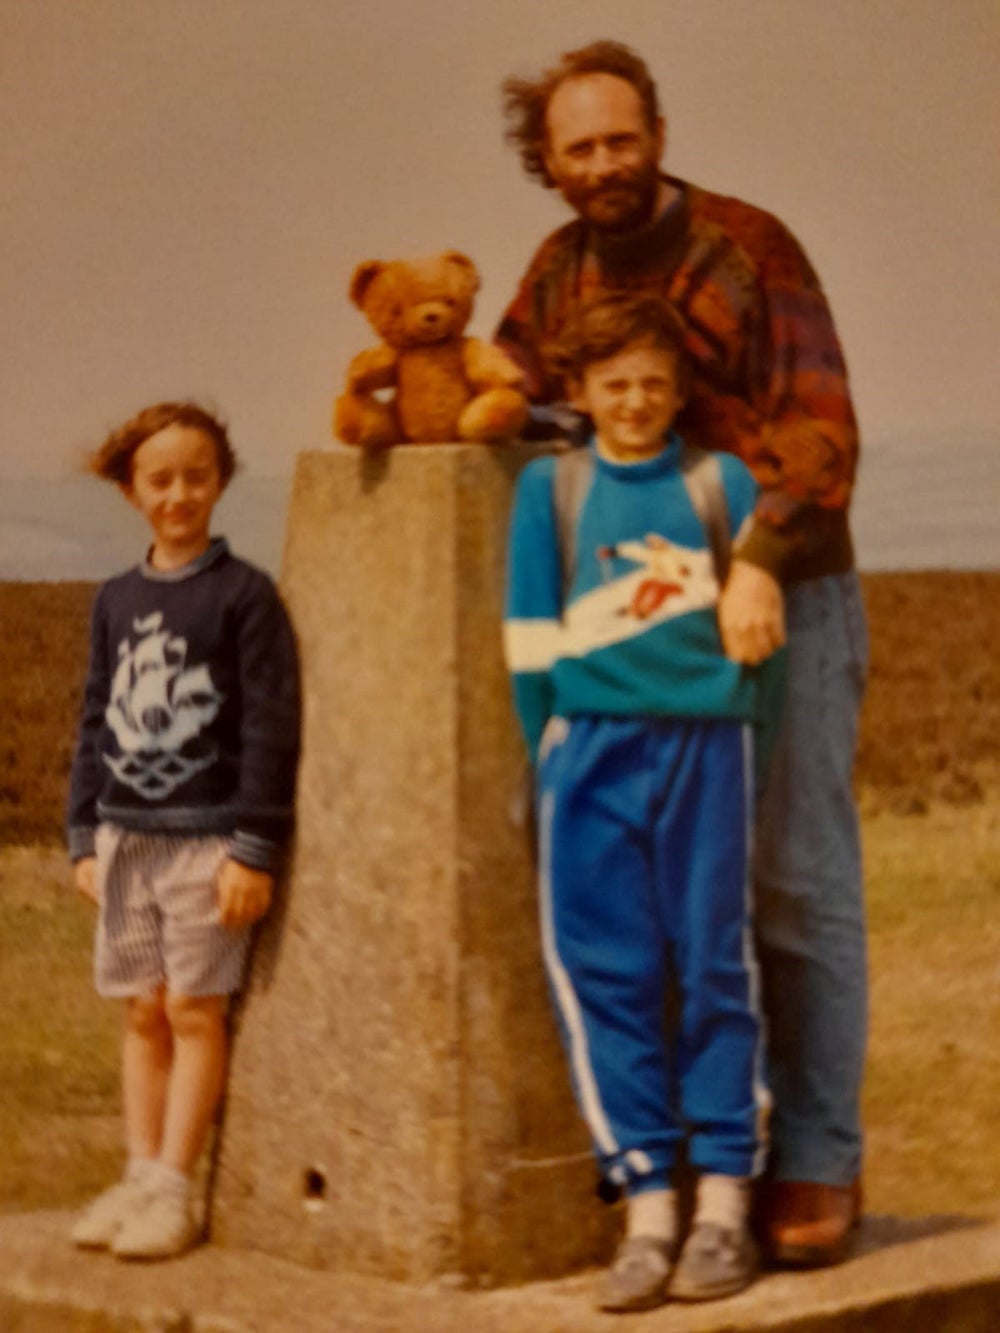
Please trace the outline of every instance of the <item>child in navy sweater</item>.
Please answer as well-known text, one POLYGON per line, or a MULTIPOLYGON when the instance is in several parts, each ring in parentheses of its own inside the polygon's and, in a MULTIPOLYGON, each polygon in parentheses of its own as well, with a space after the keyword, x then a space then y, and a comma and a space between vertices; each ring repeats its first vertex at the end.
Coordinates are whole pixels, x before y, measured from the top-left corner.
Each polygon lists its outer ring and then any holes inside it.
MULTIPOLYGON (((540 457, 519 478, 511 531, 505 641, 518 713, 537 771, 541 911, 544 956, 576 1093, 608 1189, 627 1194, 627 1233, 608 1274, 598 1303, 609 1310, 645 1309, 669 1299, 698 1300, 731 1294, 751 1282, 757 1261, 748 1226, 748 1182, 759 1168, 763 1091, 761 1035, 750 919, 750 836, 754 790, 754 729, 764 705, 759 674, 725 657, 715 610, 723 572, 711 527, 690 480, 692 454, 670 427, 688 386, 683 328, 674 312, 656 296, 623 294, 581 306, 551 353, 596 429, 587 456, 540 457), (681 1247, 672 1174, 682 1141, 698 1176, 694 1221, 681 1247), (678 1028, 668 1036, 663 1013, 672 978, 681 997, 678 1028), (572 503, 560 473, 569 465, 584 478, 572 503)), ((727 549, 753 511, 757 486, 743 464, 732 455, 702 455, 699 467, 714 469, 715 509, 722 511, 727 549)))
POLYGON ((122 1259, 163 1259, 187 1250, 200 1236, 190 1181, 222 1096, 227 1048, 226 1002, 242 981, 252 926, 268 909, 281 856, 291 830, 299 738, 299 691, 296 647, 287 614, 269 577, 231 554, 224 539, 210 536, 211 515, 236 466, 225 426, 193 403, 163 403, 144 410, 111 435, 91 459, 92 471, 116 484, 148 522, 153 538, 144 562, 100 587, 92 615, 89 671, 70 785, 68 837, 76 887, 99 906, 95 970, 98 991, 126 1000, 122 1079, 128 1161, 123 1180, 96 1199, 77 1221, 72 1236, 80 1247, 109 1248, 122 1259))

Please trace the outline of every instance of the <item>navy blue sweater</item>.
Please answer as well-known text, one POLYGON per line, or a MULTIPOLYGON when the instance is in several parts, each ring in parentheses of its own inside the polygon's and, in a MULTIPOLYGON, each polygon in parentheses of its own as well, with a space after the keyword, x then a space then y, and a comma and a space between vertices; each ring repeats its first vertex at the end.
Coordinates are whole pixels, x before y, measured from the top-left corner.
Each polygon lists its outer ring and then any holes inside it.
POLYGON ((73 860, 92 854, 97 823, 108 822, 133 830, 232 834, 232 857, 249 866, 273 871, 291 831, 300 728, 298 655, 290 622, 271 578, 232 554, 221 537, 198 559, 176 571, 162 572, 145 563, 101 585, 92 614, 90 660, 78 741, 72 768, 68 812, 68 844, 73 860))

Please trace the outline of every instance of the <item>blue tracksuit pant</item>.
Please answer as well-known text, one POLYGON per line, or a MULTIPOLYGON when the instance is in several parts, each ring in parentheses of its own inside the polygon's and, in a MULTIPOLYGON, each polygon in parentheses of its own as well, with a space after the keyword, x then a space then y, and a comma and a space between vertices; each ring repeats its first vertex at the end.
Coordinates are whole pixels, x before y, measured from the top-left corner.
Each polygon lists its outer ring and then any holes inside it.
POLYGON ((542 743, 538 777, 541 918, 545 961, 577 1097, 605 1178, 632 1191, 663 1185, 675 1161, 678 1142, 687 1137, 690 1160, 699 1171, 748 1177, 758 1170, 759 1118, 764 1102, 757 980, 751 945, 749 872, 753 791, 749 729, 730 721, 582 718, 551 720, 542 743), (665 1001, 671 975, 680 989, 680 1020, 676 1033, 666 1032, 665 1001))

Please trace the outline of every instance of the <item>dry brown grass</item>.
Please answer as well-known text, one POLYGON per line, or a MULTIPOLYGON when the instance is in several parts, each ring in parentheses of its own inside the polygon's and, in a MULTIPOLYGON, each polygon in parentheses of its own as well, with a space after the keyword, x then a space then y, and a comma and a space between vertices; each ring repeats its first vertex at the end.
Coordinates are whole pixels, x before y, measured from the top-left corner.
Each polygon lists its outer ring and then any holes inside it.
POLYGON ((863 578, 871 635, 871 672, 862 723, 858 778, 865 810, 887 808, 902 813, 921 813, 934 800, 960 805, 977 803, 987 788, 1000 782, 1000 572, 935 572, 871 574, 863 578))
MULTIPOLYGON (((887 812, 864 821, 871 956, 871 1037, 865 1097, 867 1207, 872 1214, 912 1218, 995 1213, 1000 1191, 1000 1143, 994 1126, 1000 1099, 1000 1066, 995 1051, 1000 1005, 1000 796, 966 810, 938 802, 921 820, 887 812)), ((114 1178, 122 1158, 118 1089, 118 1006, 98 1000, 89 976, 93 909, 72 893, 64 857, 53 849, 12 848, 0 851, 0 939, 17 939, 17 949, 0 949, 0 1144, 0 1211, 73 1206, 114 1178)))
MULTIPOLYGON (((863 578, 871 630, 872 668, 862 727, 857 779, 865 812, 922 813, 933 801, 974 805, 989 787, 1000 784, 1000 572, 871 573, 863 578)), ((61 841, 67 778, 87 653, 87 623, 95 585, 85 583, 0 584, 0 676, 4 690, 4 737, 0 751, 0 844, 61 841)))
MULTIPOLYGON (((863 801, 872 966, 872 1035, 866 1098, 868 1204, 872 1212, 903 1216, 995 1210, 1000 1189, 1000 1148, 995 1132, 1000 1076, 994 1049, 1000 1011, 996 961, 1000 953, 1000 661, 996 650, 1000 574, 871 574, 864 579, 872 631, 872 677, 863 723, 859 778, 863 801)), ((117 1087, 117 1012, 94 997, 89 983, 91 910, 71 895, 64 858, 50 846, 60 840, 67 773, 83 674, 92 584, 0 585, 0 671, 6 707, 0 778, 0 843, 45 841, 49 848, 9 848, 0 854, 0 938, 18 940, 18 949, 0 949, 0 1143, 0 1210, 74 1204, 112 1175, 120 1153, 117 1087)))
POLYGON ((118 1084, 119 1007, 98 999, 91 979, 94 908, 72 891, 65 855, 56 849, 16 847, 0 850, 0 993, 0 1146, 0 1210, 73 1205, 114 1178, 122 1156, 118 1084))
POLYGON ((3 691, 3 738, 0 742, 0 845, 38 842, 57 843, 62 837, 67 784, 87 657, 89 612, 95 590, 94 583, 0 583, 0 679, 3 691))
POLYGON ((865 1099, 867 1204, 871 1212, 912 1217, 957 1212, 996 1213, 1000 1196, 1000 1140, 997 1135, 997 1111, 1000 1106, 1000 1064, 995 1053, 1000 1020, 1000 798, 997 794, 968 809, 937 802, 920 820, 887 812, 863 822, 869 921, 871 1024, 865 1099))

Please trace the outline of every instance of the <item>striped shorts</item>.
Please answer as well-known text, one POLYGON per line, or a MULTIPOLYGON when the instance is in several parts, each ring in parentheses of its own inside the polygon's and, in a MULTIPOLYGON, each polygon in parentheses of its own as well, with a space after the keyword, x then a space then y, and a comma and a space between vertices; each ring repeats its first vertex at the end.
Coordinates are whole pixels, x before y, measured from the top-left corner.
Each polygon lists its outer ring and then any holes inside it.
POLYGON ((242 982, 252 928, 227 929, 219 923, 216 878, 231 846, 227 836, 135 832, 104 824, 98 828, 96 842, 96 877, 100 898, 95 957, 95 980, 98 993, 109 998, 147 995, 165 984, 170 993, 191 996, 227 995, 239 989, 242 982))

